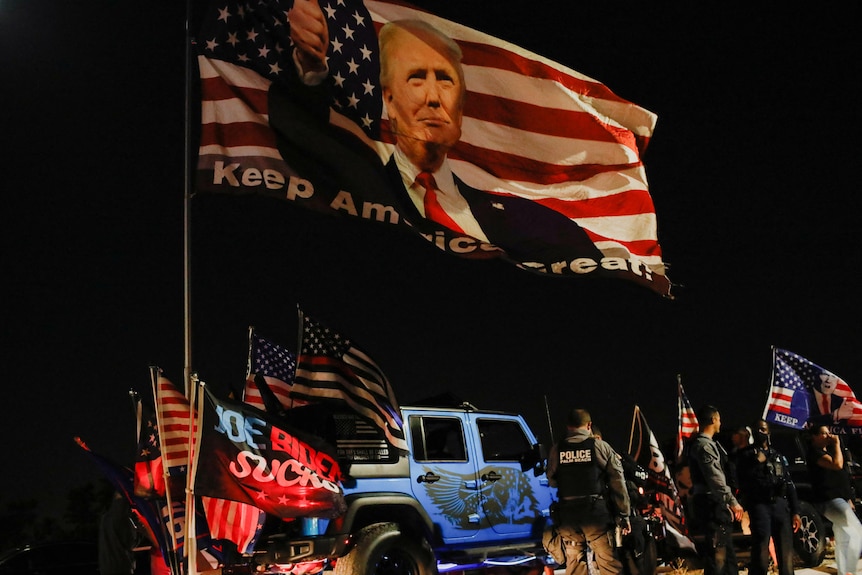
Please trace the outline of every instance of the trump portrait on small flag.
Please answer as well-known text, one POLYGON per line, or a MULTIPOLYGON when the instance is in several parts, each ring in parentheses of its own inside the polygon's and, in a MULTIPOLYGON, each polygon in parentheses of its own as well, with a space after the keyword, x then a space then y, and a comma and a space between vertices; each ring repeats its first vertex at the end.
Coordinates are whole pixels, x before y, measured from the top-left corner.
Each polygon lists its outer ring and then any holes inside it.
POLYGON ((782 349, 773 348, 773 362, 772 381, 763 417, 767 421, 796 429, 802 429, 826 425, 835 433, 862 434, 862 404, 847 383, 838 376, 796 353, 782 349))

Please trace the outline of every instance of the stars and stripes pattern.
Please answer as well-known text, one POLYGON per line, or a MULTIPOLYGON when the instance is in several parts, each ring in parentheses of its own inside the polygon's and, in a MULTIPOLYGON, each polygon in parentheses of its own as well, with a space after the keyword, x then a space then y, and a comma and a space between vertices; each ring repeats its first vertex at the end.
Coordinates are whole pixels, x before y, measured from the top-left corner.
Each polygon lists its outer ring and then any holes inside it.
POLYGON ((248 554, 252 553, 262 530, 266 517, 266 513, 257 507, 244 503, 217 498, 203 496, 201 498, 205 516, 209 525, 211 536, 215 539, 224 539, 236 543, 238 553, 248 554))
POLYGON ((150 406, 145 406, 137 395, 134 399, 136 413, 138 434, 137 449, 134 466, 134 495, 141 497, 148 497, 165 496, 165 483, 163 461, 159 444, 159 438, 155 414, 150 406))
MULTIPOLYGON (((327 60, 332 98, 329 123, 374 150, 385 163, 395 144, 381 100, 376 30, 388 21, 411 18, 425 19, 456 41, 462 49, 467 93, 461 140, 448 154, 453 172, 469 186, 492 193, 522 196, 563 214, 582 227, 604 255, 636 260, 646 266, 655 277, 655 290, 669 290, 657 236, 657 221, 642 159, 656 124, 656 115, 620 97, 598 81, 507 42, 401 3, 377 0, 325 0, 322 4, 331 34, 327 60)), ((266 193, 266 172, 296 175, 281 157, 268 121, 267 93, 271 84, 284 82, 293 67, 286 2, 263 0, 251 3, 223 2, 201 27, 197 41, 202 98, 198 190, 235 193, 266 193), (217 166, 241 165, 263 176, 248 182, 232 181, 233 176, 217 166)))
POLYGON ((808 385, 805 381, 812 382, 818 376, 821 370, 815 365, 796 354, 775 348, 774 353, 773 377, 767 409, 774 412, 789 415, 793 412, 793 396, 799 392, 803 395, 807 394, 808 385))
POLYGON ((359 349, 347 338, 316 321, 299 311, 302 334, 295 379, 290 395, 307 401, 330 401, 347 404, 354 410, 373 422, 383 431, 392 447, 407 451, 399 407, 390 383, 381 369, 368 355, 359 349))
POLYGON ((296 368, 296 357, 294 353, 280 345, 258 334, 250 328, 249 355, 249 365, 243 398, 244 403, 265 411, 266 407, 259 387, 255 380, 255 375, 261 376, 271 392, 283 407, 287 409, 306 404, 297 400, 290 398, 289 394, 296 368))
MULTIPOLYGON (((164 461, 170 475, 184 475, 188 470, 190 460, 189 447, 195 448, 195 435, 190 429, 197 429, 197 425, 190 420, 192 411, 188 399, 178 390, 174 384, 159 373, 156 382, 156 400, 158 415, 159 439, 164 461)), ((209 530, 206 537, 229 540, 240 546, 253 548, 259 534, 260 527, 265 519, 265 513, 258 509, 250 508, 239 502, 214 499, 210 499, 204 507, 203 512, 209 530)), ((185 504, 181 502, 173 502, 173 521, 183 521, 185 514, 185 504)), ((176 545, 181 545, 182 541, 178 540, 176 545)))
POLYGON ((699 424, 694 410, 687 396, 684 391, 681 381, 678 381, 678 430, 676 442, 677 459, 682 457, 685 441, 696 434, 698 432, 699 424))
MULTIPOLYGON (((821 375, 833 376, 837 379, 834 395, 843 398, 852 408, 851 416, 842 421, 853 427, 862 426, 862 406, 849 386, 843 379, 798 354, 784 349, 774 348, 772 378, 770 389, 763 416, 765 420, 797 429, 805 428, 809 418, 819 413, 816 403, 814 392, 819 388, 821 375)), ((841 431, 844 426, 836 426, 835 431, 841 431)))
POLYGON ((159 374, 156 381, 156 406, 158 421, 160 446, 164 464, 168 471, 169 475, 181 475, 187 473, 189 462, 189 447, 191 436, 191 411, 188 399, 175 386, 170 380, 159 374))

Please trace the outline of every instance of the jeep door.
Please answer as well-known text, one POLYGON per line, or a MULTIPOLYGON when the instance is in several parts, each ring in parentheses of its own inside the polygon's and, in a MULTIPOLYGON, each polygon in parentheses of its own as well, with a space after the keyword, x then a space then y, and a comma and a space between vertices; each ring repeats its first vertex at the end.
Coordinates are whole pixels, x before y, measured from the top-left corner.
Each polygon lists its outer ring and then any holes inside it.
POLYGON ((544 472, 537 476, 531 467, 522 472, 522 462, 530 461, 535 440, 524 428, 520 419, 515 417, 470 414, 472 428, 477 435, 476 439, 479 461, 479 497, 483 512, 495 532, 515 537, 528 536, 534 532, 534 526, 540 528, 548 516, 551 502, 551 490, 544 472))
POLYGON ((480 514, 476 457, 468 455, 475 453, 472 436, 465 432, 464 420, 457 416, 420 414, 408 416, 413 456, 410 462, 411 483, 414 495, 441 530, 442 537, 448 543, 475 537, 479 529, 489 527, 480 514))

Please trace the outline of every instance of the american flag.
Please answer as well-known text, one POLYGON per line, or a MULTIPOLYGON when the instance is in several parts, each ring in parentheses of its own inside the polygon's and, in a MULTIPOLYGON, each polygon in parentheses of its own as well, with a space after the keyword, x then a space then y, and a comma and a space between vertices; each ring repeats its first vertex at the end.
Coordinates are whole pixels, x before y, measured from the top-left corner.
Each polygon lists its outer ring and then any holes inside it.
POLYGON ((305 403, 289 398, 289 392, 293 381, 296 368, 296 357, 291 351, 257 334, 254 330, 250 328, 249 335, 249 365, 243 399, 245 403, 262 410, 267 410, 259 387, 255 382, 255 375, 261 376, 282 407, 287 408, 297 407, 305 403))
POLYGON ((245 554, 251 554, 260 535, 266 518, 266 513, 257 507, 239 502, 205 496, 201 498, 205 516, 209 525, 211 536, 215 539, 221 539, 228 540, 236 544, 238 552, 245 554))
MULTIPOLYGON (((773 348, 773 367, 770 394, 765 407, 763 419, 797 429, 803 429, 810 418, 819 413, 814 403, 814 391, 819 387, 821 375, 835 375, 798 354, 783 349, 773 348)), ((837 384, 833 394, 843 398, 845 402, 852 406, 852 415, 844 420, 849 427, 862 427, 862 406, 849 386, 841 378, 837 378, 837 384)), ((843 431, 844 426, 837 426, 835 431, 843 431)))
POLYGON ((678 381, 678 431, 676 443, 677 455, 677 459, 682 457, 685 441, 697 433, 699 426, 695 412, 687 396, 684 391, 681 381, 678 381))
MULTIPOLYGON (((670 290, 657 237, 657 223, 642 158, 655 127, 656 115, 618 96, 596 80, 512 44, 404 4, 378 0, 322 0, 330 34, 328 59, 331 100, 330 125, 366 144, 385 164, 395 143, 382 105, 376 32, 387 21, 412 18, 424 19, 455 40, 462 49, 467 93, 461 140, 448 154, 453 172, 471 187, 493 193, 523 197, 560 212, 578 224, 605 256, 637 263, 626 276, 665 294, 670 290)), ((281 157, 269 122, 267 94, 272 83, 282 84, 294 73, 287 15, 288 1, 263 0, 250 3, 227 1, 217 5, 204 20, 197 36, 202 101, 197 190, 227 193, 260 193, 295 199, 285 181, 298 174, 281 157)), ((304 205, 315 207, 312 201, 303 197, 304 205)))
POLYGON ((138 441, 134 467, 134 494, 140 497, 148 497, 165 496, 165 483, 163 463, 161 455, 156 417, 151 407, 144 405, 140 398, 135 397, 138 434, 138 441))
POLYGON ((407 450, 399 408, 389 381, 379 367, 369 356, 352 344, 349 339, 317 322, 299 311, 302 332, 299 358, 291 396, 308 401, 333 401, 346 404, 382 429, 387 439, 396 449, 407 450))
POLYGON ((154 382, 160 446, 165 465, 168 470, 169 475, 183 475, 187 472, 189 464, 189 446, 191 439, 191 411, 188 399, 177 389, 173 383, 159 373, 154 382))

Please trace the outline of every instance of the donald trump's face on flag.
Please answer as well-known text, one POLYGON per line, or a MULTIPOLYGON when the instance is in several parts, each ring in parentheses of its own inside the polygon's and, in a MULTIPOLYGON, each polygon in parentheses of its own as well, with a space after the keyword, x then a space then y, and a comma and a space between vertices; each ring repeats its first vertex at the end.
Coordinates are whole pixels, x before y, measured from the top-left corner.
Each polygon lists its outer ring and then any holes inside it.
POLYGON ((439 168, 446 154, 460 139, 465 85, 460 61, 462 52, 453 41, 423 21, 400 21, 390 23, 382 28, 379 37, 381 49, 381 80, 384 102, 398 146, 415 165, 422 170, 432 172, 439 168))
POLYGON ((824 394, 832 394, 835 390, 837 386, 838 378, 834 375, 828 372, 822 372, 819 377, 820 382, 819 387, 819 391, 824 394))

